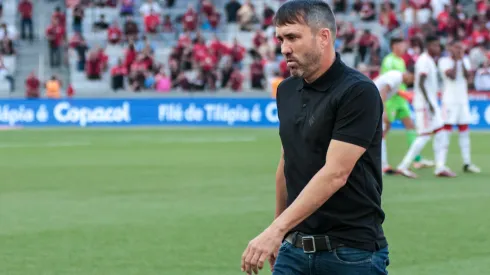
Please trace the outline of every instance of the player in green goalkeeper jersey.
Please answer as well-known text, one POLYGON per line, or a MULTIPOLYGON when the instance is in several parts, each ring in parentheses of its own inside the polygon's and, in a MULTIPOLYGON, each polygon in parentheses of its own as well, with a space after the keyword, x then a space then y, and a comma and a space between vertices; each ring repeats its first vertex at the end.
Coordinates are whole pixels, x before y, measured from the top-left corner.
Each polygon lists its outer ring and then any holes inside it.
MULTIPOLYGON (((412 120, 410 106, 408 100, 399 94, 396 94, 386 102, 386 114, 388 119, 391 123, 397 120, 401 121, 407 131, 407 137, 409 145, 411 145, 417 136, 414 124, 412 120)), ((390 42, 391 51, 383 60, 381 66, 380 74, 383 74, 389 71, 394 70, 404 72, 406 71, 406 65, 404 59, 401 57, 406 50, 406 42, 400 38, 393 38, 390 42)), ((427 167, 435 166, 433 162, 428 160, 422 159, 420 155, 415 158, 413 165, 416 169, 427 167)), ((384 172, 387 174, 395 173, 391 167, 387 167, 384 172)), ((402 83, 399 90, 405 91, 407 87, 402 83)))

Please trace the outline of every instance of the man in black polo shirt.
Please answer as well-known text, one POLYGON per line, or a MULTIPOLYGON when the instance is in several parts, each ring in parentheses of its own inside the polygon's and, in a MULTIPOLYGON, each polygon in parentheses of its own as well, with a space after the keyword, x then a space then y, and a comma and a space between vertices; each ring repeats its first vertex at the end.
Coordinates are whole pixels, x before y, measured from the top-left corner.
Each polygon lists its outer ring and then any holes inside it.
POLYGON ((278 86, 277 99, 278 115, 280 123, 279 132, 283 148, 276 175, 276 210, 275 219, 269 227, 249 243, 242 256, 242 272, 257 274, 267 259, 275 275, 304 274, 339 274, 343 275, 358 274, 387 274, 388 258, 388 247, 382 226, 385 216, 381 206, 382 181, 381 158, 382 122, 383 104, 378 90, 371 80, 359 72, 346 66, 334 49, 336 30, 335 18, 328 4, 320 0, 297 0, 284 3, 277 12, 275 17, 276 35, 281 42, 281 49, 292 75, 278 86))

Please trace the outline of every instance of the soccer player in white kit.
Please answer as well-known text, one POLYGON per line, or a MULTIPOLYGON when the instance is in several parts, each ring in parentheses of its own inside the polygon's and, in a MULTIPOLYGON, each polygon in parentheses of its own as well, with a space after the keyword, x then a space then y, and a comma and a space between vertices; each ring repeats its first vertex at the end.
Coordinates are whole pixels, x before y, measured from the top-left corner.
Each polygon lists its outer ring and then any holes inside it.
POLYGON ((397 169, 398 173, 411 178, 418 177, 409 168, 415 156, 419 154, 423 149, 432 136, 434 137, 433 144, 436 165, 435 172, 435 176, 448 177, 453 177, 457 176, 446 166, 446 162, 449 140, 449 136, 447 132, 443 131, 444 127, 441 110, 438 103, 437 97, 437 93, 439 89, 438 78, 438 68, 435 60, 440 56, 441 50, 441 46, 438 38, 434 36, 429 36, 426 40, 426 49, 418 58, 415 65, 414 95, 412 103, 415 110, 415 118, 416 129, 419 135, 413 143, 397 169))
POLYGON ((458 126, 459 134, 459 144, 463 160, 463 172, 479 173, 480 169, 471 162, 469 127, 471 123, 472 119, 470 111, 468 95, 468 83, 467 81, 470 76, 471 65, 469 59, 465 57, 463 47, 460 41, 456 40, 451 43, 449 48, 450 56, 443 57, 439 60, 438 65, 443 81, 442 111, 445 125, 444 130, 450 133, 453 126, 458 126))
MULTIPOLYGON (((403 73, 395 70, 389 71, 379 76, 373 80, 374 83, 378 89, 382 98, 383 104, 393 96, 397 94, 402 83, 410 86, 413 82, 414 76, 412 70, 408 69, 407 72, 403 73)), ((386 142, 385 137, 390 128, 390 122, 387 116, 386 109, 383 115, 383 128, 382 151, 382 165, 383 173, 389 174, 396 173, 389 164, 388 160, 386 142)))

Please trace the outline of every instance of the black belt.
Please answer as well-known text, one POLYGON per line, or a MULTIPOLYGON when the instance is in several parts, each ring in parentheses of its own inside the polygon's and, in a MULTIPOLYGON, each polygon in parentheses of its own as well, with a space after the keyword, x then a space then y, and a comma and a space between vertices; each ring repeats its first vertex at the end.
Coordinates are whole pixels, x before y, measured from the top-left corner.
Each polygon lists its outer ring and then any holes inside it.
POLYGON ((336 248, 344 246, 353 247, 366 250, 372 251, 376 251, 387 246, 386 240, 378 242, 363 244, 362 246, 358 245, 351 245, 351 244, 342 242, 338 239, 332 238, 327 235, 306 235, 300 232, 291 232, 286 236, 285 241, 290 243, 297 248, 302 248, 305 253, 314 253, 318 251, 327 251, 331 252, 336 248))
POLYGON ((305 235, 299 232, 292 232, 286 236, 285 240, 290 243, 297 248, 302 248, 305 253, 314 253, 318 251, 328 251, 330 252, 339 247, 343 246, 345 245, 338 241, 333 239, 326 235, 305 235))

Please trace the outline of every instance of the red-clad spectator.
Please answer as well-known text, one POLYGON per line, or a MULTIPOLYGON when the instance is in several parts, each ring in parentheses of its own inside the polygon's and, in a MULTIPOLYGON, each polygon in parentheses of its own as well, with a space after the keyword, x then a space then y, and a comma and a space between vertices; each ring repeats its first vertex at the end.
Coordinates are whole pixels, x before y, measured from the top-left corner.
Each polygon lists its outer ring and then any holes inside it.
POLYGON ((105 2, 105 6, 113 8, 116 8, 119 1, 117 0, 106 0, 105 2))
POLYGON ((209 0, 202 0, 201 7, 201 12, 203 12, 206 16, 210 16, 215 10, 215 9, 211 1, 209 0))
POLYGON ((229 83, 230 88, 234 91, 240 91, 242 90, 242 86, 244 79, 243 75, 240 70, 241 69, 235 68, 231 74, 230 78, 229 83))
POLYGON ((68 98, 72 98, 74 96, 75 92, 75 91, 72 85, 70 84, 69 84, 67 89, 66 94, 68 98))
POLYGON ((150 14, 146 15, 144 19, 145 29, 147 33, 157 33, 159 25, 161 24, 159 15, 152 10, 150 10, 150 14))
POLYGON ((220 41, 217 35, 214 35, 212 39, 209 43, 209 45, 208 47, 211 54, 212 54, 219 60, 225 55, 229 53, 229 49, 225 44, 220 41))
POLYGON ((174 28, 171 19, 170 15, 165 15, 162 26, 162 31, 165 32, 173 32, 174 30, 174 28))
POLYGON ((286 59, 283 59, 279 64, 279 69, 281 74, 283 78, 287 78, 291 75, 290 74, 289 68, 288 68, 286 59))
POLYGON ((400 24, 399 23, 395 12, 391 9, 389 5, 383 5, 381 9, 381 12, 379 18, 379 23, 386 28, 388 32, 390 32, 397 28, 400 24))
POLYGON ((120 89, 124 90, 124 78, 128 73, 127 67, 125 65, 122 61, 123 60, 119 59, 117 64, 111 69, 111 78, 112 84, 111 86, 114 91, 116 91, 120 89))
POLYGON ((114 20, 113 24, 108 28, 107 33, 107 38, 109 43, 112 44, 117 44, 121 42, 122 41, 123 35, 122 30, 121 30, 117 21, 118 20, 114 20))
POLYGON ((264 89, 263 81, 265 77, 264 70, 264 66, 261 59, 259 58, 255 58, 254 62, 250 65, 250 73, 251 87, 254 89, 264 89))
POLYGON ((476 0, 475 3, 478 14, 483 15, 487 13, 488 5, 488 1, 486 0, 476 0))
POLYGON ((191 45, 192 42, 191 37, 189 32, 186 32, 181 34, 177 42, 177 47, 180 48, 186 48, 186 47, 191 45))
POLYGON ((253 39, 253 43, 256 49, 258 49, 261 45, 267 41, 265 34, 259 29, 258 29, 253 39))
POLYGON ((101 79, 101 69, 102 69, 101 65, 101 61, 98 57, 98 53, 94 51, 89 54, 89 55, 86 66, 85 66, 87 77, 90 80, 97 80, 101 79))
POLYGON ((141 53, 144 57, 143 56, 143 61, 145 64, 147 70, 152 70, 154 66, 154 62, 153 58, 151 54, 151 48, 149 48, 147 47, 141 51, 141 53))
POLYGON ((101 68, 102 71, 106 71, 108 67, 108 62, 109 58, 107 54, 105 54, 104 49, 99 47, 97 47, 95 51, 97 54, 97 59, 99 60, 101 68))
POLYGON ((189 4, 188 8, 184 15, 183 16, 182 20, 183 20, 182 24, 183 24, 184 31, 195 31, 197 27, 198 20, 198 16, 192 5, 193 4, 189 4))
POLYGON ((66 24, 66 15, 62 12, 60 7, 56 7, 55 10, 52 15, 52 18, 54 18, 58 21, 61 26, 65 26, 66 24))
POLYGON ((39 80, 34 72, 32 72, 27 78, 25 82, 26 96, 28 98, 39 98, 40 96, 40 86, 41 84, 39 80))
POLYGON ((219 24, 221 16, 218 12, 219 11, 214 10, 213 11, 207 18, 210 25, 213 30, 216 30, 219 24))
POLYGON ((234 64, 239 63, 242 61, 245 56, 246 52, 246 50, 243 46, 239 45, 238 40, 235 38, 232 46, 230 50, 230 54, 232 58, 232 60, 234 64))
POLYGON ((204 60, 208 55, 208 50, 203 40, 200 41, 196 41, 198 42, 194 44, 192 51, 194 60, 198 62, 200 62, 204 60))
POLYGON ((488 30, 486 28, 484 24, 477 24, 473 25, 473 27, 474 29, 471 35, 473 45, 476 45, 481 43, 485 43, 490 40, 490 34, 488 30))
POLYGON ((70 48, 76 48, 80 45, 83 40, 82 34, 75 32, 71 39, 69 40, 69 44, 68 44, 70 48))
POLYGON ((218 61, 216 57, 212 55, 208 54, 202 61, 201 64, 202 69, 206 72, 211 72, 216 68, 217 62, 218 61))
POLYGON ((432 9, 431 4, 431 0, 409 0, 409 3, 408 3, 410 7, 416 10, 425 9, 432 9))
POLYGON ((440 13, 437 16, 438 25, 437 30, 439 34, 444 34, 448 33, 449 29, 449 20, 451 16, 451 9, 449 5, 444 5, 444 10, 440 13))
POLYGON ((359 40, 359 47, 358 49, 361 61, 361 62, 365 62, 366 57, 369 52, 373 52, 377 50, 379 46, 379 42, 377 37, 376 36, 372 34, 370 30, 365 30, 359 40))
POLYGON ((33 25, 32 18, 33 10, 33 6, 30 0, 21 0, 21 1, 18 6, 18 10, 21 16, 21 38, 23 39, 27 39, 26 30, 27 29, 29 33, 29 40, 33 41, 33 25))
POLYGON ((476 23, 474 22, 478 22, 478 16, 476 15, 472 16, 474 17, 470 17, 464 21, 463 25, 465 29, 465 37, 470 37, 474 29, 473 26, 476 23))
POLYGON ((64 38, 64 32, 63 28, 59 25, 58 20, 52 18, 52 23, 48 27, 46 31, 46 35, 48 39, 50 54, 50 63, 51 67, 56 67, 60 66, 62 61, 61 52, 61 48, 64 38))
POLYGON ((421 37, 422 35, 422 29, 419 24, 414 24, 410 26, 408 30, 408 38, 410 39, 414 37, 421 37))
POLYGON ((124 63, 128 70, 129 72, 133 63, 136 59, 137 55, 137 52, 135 48, 134 43, 131 42, 128 47, 128 48, 125 53, 125 56, 124 63))
POLYGON ((147 70, 147 64, 144 59, 146 58, 143 54, 139 54, 137 57, 136 61, 132 64, 129 77, 129 83, 133 91, 140 91, 145 85, 144 86, 145 82, 146 79, 145 74, 147 70))
POLYGON ((270 26, 272 26, 274 14, 275 14, 274 10, 268 5, 265 3, 264 2, 263 16, 262 29, 264 30, 268 28, 270 26))
POLYGON ((133 72, 146 71, 148 68, 148 64, 146 60, 145 61, 145 56, 142 54, 138 54, 136 59, 131 66, 131 72, 133 72))

